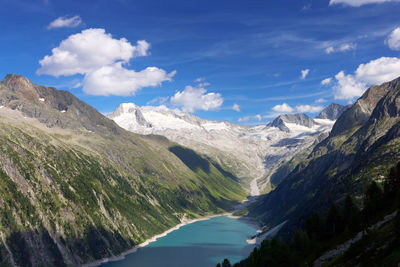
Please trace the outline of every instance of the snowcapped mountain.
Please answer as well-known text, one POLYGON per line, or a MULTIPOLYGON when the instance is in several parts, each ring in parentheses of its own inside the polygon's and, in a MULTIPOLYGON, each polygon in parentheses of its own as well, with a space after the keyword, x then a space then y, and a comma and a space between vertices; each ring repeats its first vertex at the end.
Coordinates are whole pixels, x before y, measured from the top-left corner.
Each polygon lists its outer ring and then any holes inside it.
POLYGON ((247 126, 235 124, 228 122, 205 120, 191 114, 175 109, 170 109, 164 106, 146 106, 140 107, 132 103, 123 103, 112 113, 107 116, 126 130, 145 135, 151 134, 162 135, 173 141, 201 152, 220 164, 225 166, 242 180, 244 185, 249 185, 251 195, 257 195, 263 190, 267 189, 269 185, 269 178, 279 166, 292 158, 295 154, 312 145, 315 141, 327 136, 335 121, 327 119, 313 119, 304 114, 281 115, 272 122, 267 125, 247 126))

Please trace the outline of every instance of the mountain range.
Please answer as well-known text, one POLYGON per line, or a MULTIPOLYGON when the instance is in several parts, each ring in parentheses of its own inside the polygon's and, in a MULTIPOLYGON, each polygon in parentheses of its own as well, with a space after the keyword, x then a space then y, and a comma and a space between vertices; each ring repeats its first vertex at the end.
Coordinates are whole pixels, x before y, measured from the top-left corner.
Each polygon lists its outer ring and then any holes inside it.
POLYGON ((121 104, 114 112, 106 116, 66 91, 34 84, 22 75, 9 74, 0 84, 0 262, 11 265, 26 266, 47 265, 51 266, 78 265, 117 255, 185 220, 230 210, 249 195, 262 195, 248 209, 249 214, 268 228, 285 223, 281 231, 282 236, 291 234, 313 211, 326 211, 331 204, 342 205, 346 195, 351 193, 362 206, 361 196, 370 180, 381 181, 391 167, 400 160, 400 78, 368 89, 353 105, 345 106, 331 104, 314 118, 301 114, 282 114, 266 125, 247 126, 226 122, 205 120, 191 114, 162 106, 156 107, 148 106, 140 107, 132 103, 121 104))
POLYGON ((242 184, 246 187, 250 186, 249 191, 253 196, 271 190, 270 178, 281 165, 292 159, 294 155, 326 137, 336 119, 344 110, 343 106, 336 104, 329 105, 321 114, 319 118, 313 119, 304 114, 295 114, 281 115, 267 125, 246 126, 225 122, 205 120, 191 114, 161 106, 156 107, 150 106, 139 107, 133 103, 123 103, 115 111, 107 116, 123 128, 129 131, 140 134, 154 134, 164 136, 171 140, 201 153, 222 165, 241 179, 242 184))
POLYGON ((292 170, 285 173, 285 177, 276 189, 269 194, 262 197, 255 205, 250 208, 250 216, 258 217, 258 220, 270 227, 286 221, 282 234, 290 234, 297 227, 304 225, 304 220, 317 210, 324 216, 332 203, 342 207, 346 194, 354 195, 360 206, 364 205, 362 195, 365 191, 366 186, 372 181, 381 182, 383 178, 387 176, 388 170, 400 160, 400 77, 395 80, 371 87, 352 105, 346 108, 333 126, 329 136, 313 147, 293 164, 292 170))
POLYGON ((147 136, 139 135, 126 131, 94 109, 68 92, 37 85, 21 75, 7 75, 0 85, 0 265, 35 266, 76 266, 106 257, 117 255, 187 219, 228 211, 247 196, 235 176, 217 164, 191 150, 170 141, 164 137, 151 135, 147 136))

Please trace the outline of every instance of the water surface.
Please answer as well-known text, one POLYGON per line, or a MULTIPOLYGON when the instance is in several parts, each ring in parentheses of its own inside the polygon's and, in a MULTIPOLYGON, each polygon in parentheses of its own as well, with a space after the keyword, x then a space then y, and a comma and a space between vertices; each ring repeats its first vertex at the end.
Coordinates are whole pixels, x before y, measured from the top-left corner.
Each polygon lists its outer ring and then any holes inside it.
POLYGON ((156 241, 143 248, 139 248, 137 252, 127 255, 125 259, 119 261, 106 263, 101 267, 120 267, 124 266, 149 267, 156 267, 160 266, 173 267, 206 267, 208 266, 213 267, 227 257, 233 264, 248 256, 254 246, 247 243, 246 239, 256 234, 256 227, 241 220, 220 216, 209 220, 201 221, 186 225, 164 237, 160 238, 156 241))

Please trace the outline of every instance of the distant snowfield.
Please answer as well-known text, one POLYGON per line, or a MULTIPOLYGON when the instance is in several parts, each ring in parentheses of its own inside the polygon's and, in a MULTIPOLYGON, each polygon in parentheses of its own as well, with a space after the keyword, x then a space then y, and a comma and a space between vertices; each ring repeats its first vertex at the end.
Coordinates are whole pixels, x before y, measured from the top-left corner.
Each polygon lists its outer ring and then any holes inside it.
POLYGON ((280 165, 290 159, 298 152, 311 145, 321 133, 330 131, 335 122, 327 119, 314 119, 314 127, 308 127, 295 122, 284 122, 289 131, 283 131, 276 127, 264 125, 246 126, 226 122, 205 120, 191 114, 175 109, 170 109, 164 106, 155 107, 151 106, 140 107, 132 103, 123 103, 113 112, 107 116, 112 119, 120 126, 129 131, 144 135, 152 134, 163 135, 173 141, 202 153, 231 168, 239 178, 245 178, 248 182, 250 195, 258 195, 265 187, 269 179, 264 179, 266 183, 260 185, 261 178, 270 176, 280 165))

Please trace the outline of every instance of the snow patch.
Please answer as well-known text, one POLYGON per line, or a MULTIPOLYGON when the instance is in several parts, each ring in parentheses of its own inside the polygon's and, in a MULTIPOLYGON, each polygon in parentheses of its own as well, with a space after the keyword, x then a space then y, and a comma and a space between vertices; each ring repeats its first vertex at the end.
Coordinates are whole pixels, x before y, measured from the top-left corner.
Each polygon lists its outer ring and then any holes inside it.
POLYGON ((43 98, 39 98, 39 101, 44 102, 46 100, 43 98))

